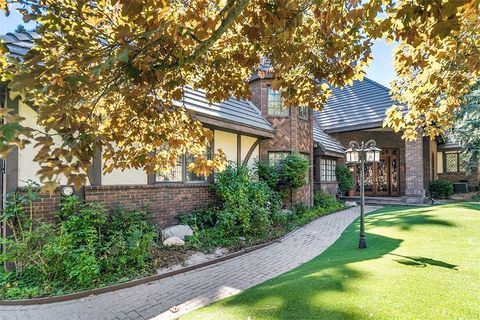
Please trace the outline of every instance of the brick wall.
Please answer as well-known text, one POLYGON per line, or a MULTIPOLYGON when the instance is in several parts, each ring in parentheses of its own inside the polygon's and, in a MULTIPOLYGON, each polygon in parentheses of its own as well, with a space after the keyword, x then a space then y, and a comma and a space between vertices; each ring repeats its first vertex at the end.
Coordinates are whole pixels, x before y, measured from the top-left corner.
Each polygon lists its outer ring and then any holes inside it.
MULTIPOLYGON (((199 208, 219 203, 219 200, 210 185, 204 184, 158 184, 156 185, 133 185, 111 186, 89 186, 85 187, 85 201, 90 202, 97 201, 105 203, 107 208, 112 209, 120 206, 126 209, 135 209, 148 211, 155 222, 163 226, 175 224, 176 222, 175 216, 179 213, 187 213, 199 208)), ((59 208, 61 201, 60 191, 56 191, 53 195, 45 194, 40 194, 40 199, 34 203, 34 214, 35 218, 43 221, 54 221, 53 213, 59 208)))
POLYGON ((467 181, 469 185, 469 188, 480 186, 480 172, 477 173, 473 172, 469 173, 463 172, 457 172, 453 173, 442 173, 438 174, 438 178, 448 180, 454 183, 456 182, 467 181))
POLYGON ((175 184, 140 185, 108 186, 92 186, 86 187, 85 194, 86 201, 101 201, 105 203, 107 207, 112 208, 119 206, 129 209, 139 209, 148 211, 152 214, 155 221, 161 225, 171 225, 176 223, 175 216, 179 213, 188 213, 195 209, 218 203, 218 199, 214 191, 209 184, 175 184))
POLYGON ((408 197, 421 197, 425 196, 424 175, 424 161, 429 161, 423 158, 424 155, 423 138, 419 135, 415 141, 405 141, 405 161, 407 165, 405 170, 406 178, 406 184, 405 195, 408 197))
MULTIPOLYGON (((313 119, 311 113, 309 120, 300 119, 298 116, 298 108, 291 108, 289 117, 268 117, 268 88, 272 80, 264 79, 254 81, 249 85, 252 93, 252 97, 251 101, 260 109, 262 116, 270 122, 275 130, 275 135, 273 139, 269 139, 263 140, 260 144, 260 159, 264 160, 268 160, 268 151, 280 151, 306 153, 310 155, 310 177, 309 181, 313 181, 313 152, 312 123, 313 119)), ((292 197, 293 203, 302 203, 311 204, 313 188, 311 182, 308 185, 295 191, 292 197)))

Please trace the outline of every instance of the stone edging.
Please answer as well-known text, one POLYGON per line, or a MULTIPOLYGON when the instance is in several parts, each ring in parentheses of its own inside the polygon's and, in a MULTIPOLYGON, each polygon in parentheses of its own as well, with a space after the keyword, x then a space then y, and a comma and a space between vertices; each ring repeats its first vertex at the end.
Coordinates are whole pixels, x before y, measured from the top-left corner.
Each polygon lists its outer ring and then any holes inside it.
POLYGON ((10 300, 6 300, 0 299, 0 306, 21 306, 45 304, 68 301, 118 290, 144 284, 162 279, 197 269, 235 258, 248 253, 252 252, 270 245, 274 243, 279 243, 288 234, 283 237, 261 244, 257 245, 214 259, 198 264, 160 274, 144 277, 145 278, 136 279, 122 283, 95 289, 84 291, 58 296, 44 297, 28 299, 10 300))
MULTIPOLYGON (((279 243, 284 239, 297 231, 304 226, 296 228, 279 238, 241 250, 225 256, 198 264, 160 274, 153 275, 138 279, 136 279, 122 283, 95 289, 84 291, 58 296, 44 297, 28 299, 10 300, 6 300, 0 299, 0 306, 23 306, 45 304, 68 301, 78 299, 131 287, 159 280, 179 274, 198 269, 241 256, 268 246, 275 243, 279 243)), ((328 215, 343 211, 348 209, 351 207, 346 207, 327 214, 328 215)), ((308 224, 327 215, 324 215, 309 222, 308 224)))

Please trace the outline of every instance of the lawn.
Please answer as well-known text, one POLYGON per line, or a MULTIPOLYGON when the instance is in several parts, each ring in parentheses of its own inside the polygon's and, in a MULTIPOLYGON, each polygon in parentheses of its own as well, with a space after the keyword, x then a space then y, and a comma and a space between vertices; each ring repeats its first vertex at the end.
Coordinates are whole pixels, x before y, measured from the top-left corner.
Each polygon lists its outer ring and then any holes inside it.
POLYGON ((390 207, 379 210, 367 216, 367 249, 362 250, 356 249, 357 241, 358 220, 348 227, 338 241, 323 254, 293 270, 234 296, 188 314, 180 319, 208 319, 237 320, 282 319, 289 320, 322 319, 480 319, 480 203, 460 203, 433 207, 390 207))

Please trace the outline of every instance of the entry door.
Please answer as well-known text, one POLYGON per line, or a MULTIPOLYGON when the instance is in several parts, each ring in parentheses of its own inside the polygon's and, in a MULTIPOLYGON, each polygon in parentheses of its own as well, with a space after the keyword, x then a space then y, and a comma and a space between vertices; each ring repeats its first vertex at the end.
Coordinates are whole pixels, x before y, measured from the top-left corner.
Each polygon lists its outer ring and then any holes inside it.
MULTIPOLYGON (((376 163, 365 163, 365 194, 368 196, 395 196, 399 195, 399 159, 398 155, 399 153, 397 149, 383 149, 380 159, 380 162, 376 163)), ((355 176, 356 184, 355 194, 359 195, 360 191, 360 165, 354 165, 353 170, 355 176)))

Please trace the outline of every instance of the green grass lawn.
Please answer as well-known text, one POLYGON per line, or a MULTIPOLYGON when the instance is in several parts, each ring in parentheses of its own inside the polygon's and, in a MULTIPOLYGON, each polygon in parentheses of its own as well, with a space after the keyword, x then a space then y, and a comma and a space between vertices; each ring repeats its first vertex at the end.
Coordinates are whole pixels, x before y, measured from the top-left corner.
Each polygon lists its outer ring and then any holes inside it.
POLYGON ((405 207, 393 207, 385 208, 367 216, 367 249, 362 250, 356 249, 358 238, 358 220, 348 227, 339 240, 323 254, 291 271, 237 295, 188 314, 180 319, 233 319, 237 320, 278 319, 293 320, 318 319, 480 319, 480 203, 460 203, 442 206, 409 208, 405 207))

